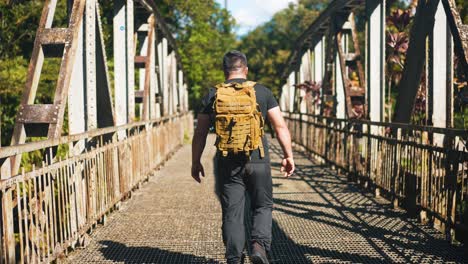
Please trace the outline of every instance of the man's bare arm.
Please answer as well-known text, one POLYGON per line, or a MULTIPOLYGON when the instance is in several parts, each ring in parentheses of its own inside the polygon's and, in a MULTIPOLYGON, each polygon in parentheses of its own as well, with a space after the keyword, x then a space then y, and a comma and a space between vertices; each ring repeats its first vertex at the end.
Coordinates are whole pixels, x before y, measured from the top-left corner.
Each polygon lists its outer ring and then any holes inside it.
POLYGON ((204 169, 200 161, 204 149, 206 144, 206 139, 209 131, 210 123, 210 119, 209 115, 205 114, 199 114, 198 117, 197 127, 195 128, 194 135, 192 141, 192 167, 191 172, 192 176, 197 182, 201 183, 200 173, 203 177, 205 176, 204 169))
POLYGON ((282 166, 281 171, 285 171, 285 176, 288 177, 294 172, 295 168, 293 157, 291 139, 290 133, 287 127, 279 107, 274 107, 268 111, 268 117, 275 131, 278 140, 282 148, 284 155, 282 162, 282 166))

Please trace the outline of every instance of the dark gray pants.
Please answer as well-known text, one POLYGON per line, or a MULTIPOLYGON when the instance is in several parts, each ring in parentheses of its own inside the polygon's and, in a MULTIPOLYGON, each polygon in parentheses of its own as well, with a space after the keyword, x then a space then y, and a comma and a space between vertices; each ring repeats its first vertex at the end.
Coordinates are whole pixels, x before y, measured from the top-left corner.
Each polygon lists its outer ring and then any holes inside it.
POLYGON ((250 208, 252 216, 251 240, 260 243, 264 247, 267 252, 270 251, 271 243, 272 219, 272 208, 273 204, 272 195, 272 185, 271 168, 269 163, 255 163, 249 162, 247 158, 218 158, 215 160, 216 164, 216 191, 220 199, 222 207, 223 221, 222 229, 223 239, 226 249, 226 257, 229 263, 235 263, 241 257, 245 244, 245 231, 244 218, 246 198, 245 195, 247 193, 250 199, 250 208))

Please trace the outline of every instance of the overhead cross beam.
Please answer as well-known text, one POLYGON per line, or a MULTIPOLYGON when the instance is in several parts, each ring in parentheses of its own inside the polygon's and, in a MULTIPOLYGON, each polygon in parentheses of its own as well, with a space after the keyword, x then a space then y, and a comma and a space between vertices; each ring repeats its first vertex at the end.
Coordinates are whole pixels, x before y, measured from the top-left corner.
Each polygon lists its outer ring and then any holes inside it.
POLYGON ((468 78, 468 25, 463 24, 463 22, 458 12, 456 4, 454 0, 442 0, 450 27, 451 31, 454 41, 455 52, 460 60, 464 69, 464 73, 466 78, 468 78))
POLYGON ((334 23, 334 18, 338 13, 340 16, 347 17, 350 13, 354 11, 359 7, 364 5, 365 0, 336 0, 331 2, 328 6, 319 16, 300 36, 295 43, 297 43, 292 51, 282 75, 282 80, 286 79, 290 72, 297 70, 300 64, 302 55, 307 48, 312 48, 326 35, 328 30, 334 23))

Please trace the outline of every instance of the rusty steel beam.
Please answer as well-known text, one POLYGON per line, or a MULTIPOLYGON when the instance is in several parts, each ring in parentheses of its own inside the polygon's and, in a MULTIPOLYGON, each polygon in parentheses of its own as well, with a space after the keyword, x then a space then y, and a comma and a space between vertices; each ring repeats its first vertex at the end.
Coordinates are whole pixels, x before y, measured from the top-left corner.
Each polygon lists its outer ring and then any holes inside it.
POLYGON ((409 123, 410 121, 414 103, 420 82, 424 64, 426 59, 426 39, 433 28, 435 20, 434 17, 438 6, 439 0, 420 0, 418 4, 413 26, 410 33, 410 42, 405 63, 403 75, 398 87, 398 93, 393 121, 399 123, 409 123))
POLYGON ((12 156, 19 155, 23 153, 30 152, 46 148, 49 148, 63 144, 66 144, 71 142, 75 142, 86 139, 99 137, 103 136, 107 134, 116 133, 119 131, 126 130, 137 129, 135 128, 146 126, 150 124, 157 124, 168 121, 175 118, 185 115, 190 112, 185 112, 183 113, 179 113, 172 116, 167 116, 146 121, 141 121, 123 125, 119 126, 110 127, 89 131, 74 135, 63 136, 58 138, 53 138, 41 141, 36 141, 25 144, 16 145, 12 146, 8 146, 0 148, 0 159, 4 159, 12 156))
MULTIPOLYGON (((61 136, 63 121, 71 78, 78 43, 77 39, 79 34, 85 6, 85 1, 75 1, 72 6, 70 20, 68 29, 51 29, 57 1, 55 0, 45 2, 42 15, 37 32, 32 55, 28 71, 26 84, 21 101, 21 107, 26 108, 30 105, 34 105, 34 103, 44 60, 44 55, 43 46, 63 40, 64 47, 61 65, 54 96, 53 103, 56 107, 56 119, 53 123, 49 123, 47 135, 48 138, 56 138, 61 136), (49 36, 43 35, 47 33, 53 33, 49 36)), ((11 145, 23 144, 26 141, 27 135, 25 127, 25 123, 21 121, 21 117, 18 116, 15 123, 11 145)), ((11 157, 11 165, 12 175, 19 171, 21 156, 11 157)))
POLYGON ((334 0, 304 32, 297 40, 295 43, 297 43, 288 60, 285 70, 282 75, 282 79, 286 80, 289 74, 294 71, 299 67, 302 55, 307 48, 313 48, 326 34, 328 29, 333 26, 334 22, 333 19, 338 14, 344 17, 348 17, 350 13, 365 4, 365 0, 334 0))
POLYGON ((456 4, 454 0, 442 0, 445 9, 448 22, 450 26, 451 31, 454 41, 454 46, 455 52, 462 63, 464 70, 465 78, 468 78, 468 25, 463 24, 457 9, 456 4))
POLYGON ((138 3, 149 11, 153 13, 155 17, 156 27, 161 31, 168 42, 168 44, 175 52, 177 63, 178 68, 182 70, 184 69, 181 60, 180 52, 178 50, 176 41, 174 38, 167 25, 164 21, 164 19, 158 8, 156 4, 153 0, 135 0, 136 3, 138 3))

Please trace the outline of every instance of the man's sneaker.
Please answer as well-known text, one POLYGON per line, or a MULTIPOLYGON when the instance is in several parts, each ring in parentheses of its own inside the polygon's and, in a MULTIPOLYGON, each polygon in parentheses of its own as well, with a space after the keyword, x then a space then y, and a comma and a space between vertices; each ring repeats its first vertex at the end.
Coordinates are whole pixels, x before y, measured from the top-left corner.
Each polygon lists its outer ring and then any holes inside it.
POLYGON ((255 264, 269 264, 269 262, 266 253, 264 249, 259 243, 255 242, 254 242, 252 246, 252 253, 250 257, 252 263, 255 264))

